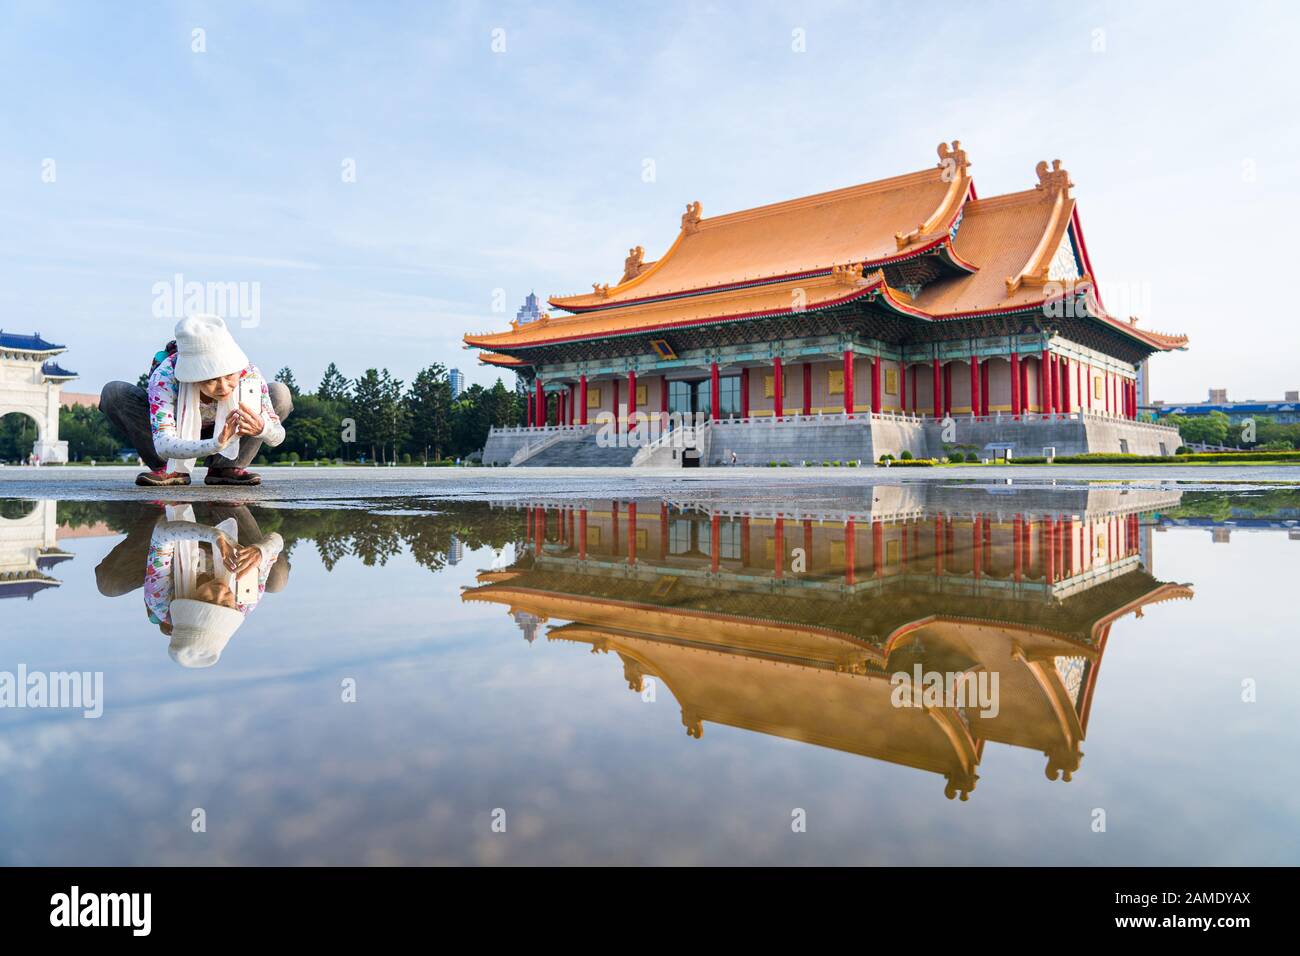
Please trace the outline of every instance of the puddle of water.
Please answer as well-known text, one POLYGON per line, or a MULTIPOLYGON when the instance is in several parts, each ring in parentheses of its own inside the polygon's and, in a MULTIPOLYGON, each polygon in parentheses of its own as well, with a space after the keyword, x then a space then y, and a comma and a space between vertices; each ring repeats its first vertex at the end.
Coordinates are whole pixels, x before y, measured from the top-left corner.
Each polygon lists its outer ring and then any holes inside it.
POLYGON ((349 506, 0 500, 0 864, 430 863, 1295 864, 1300 792, 1295 765, 1299 661, 1292 587, 1300 536, 1300 493, 1287 489, 1188 491, 1120 486, 1022 487, 932 483, 838 489, 689 488, 672 498, 351 501, 349 506))

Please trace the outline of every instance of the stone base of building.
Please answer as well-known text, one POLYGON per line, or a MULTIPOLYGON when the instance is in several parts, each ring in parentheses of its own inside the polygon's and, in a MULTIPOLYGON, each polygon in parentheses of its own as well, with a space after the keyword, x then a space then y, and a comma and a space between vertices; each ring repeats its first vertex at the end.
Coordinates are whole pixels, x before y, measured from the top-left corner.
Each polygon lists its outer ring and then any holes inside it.
POLYGON ((686 458, 705 466, 790 464, 818 464, 824 461, 872 463, 887 454, 897 458, 907 451, 913 458, 940 458, 973 452, 981 458, 1009 457, 1015 459, 1095 453, 1125 453, 1169 457, 1182 443, 1176 428, 1104 416, 1075 413, 1052 416, 953 417, 946 428, 942 421, 893 415, 819 416, 730 420, 708 423, 707 427, 685 431, 688 437, 679 450, 669 436, 640 454, 635 438, 627 445, 607 445, 592 425, 562 428, 493 430, 484 449, 484 464, 547 466, 675 467, 686 458))
POLYGON ((49 442, 45 441, 39 441, 34 445, 32 453, 41 463, 58 464, 67 463, 69 459, 68 442, 64 441, 49 442))

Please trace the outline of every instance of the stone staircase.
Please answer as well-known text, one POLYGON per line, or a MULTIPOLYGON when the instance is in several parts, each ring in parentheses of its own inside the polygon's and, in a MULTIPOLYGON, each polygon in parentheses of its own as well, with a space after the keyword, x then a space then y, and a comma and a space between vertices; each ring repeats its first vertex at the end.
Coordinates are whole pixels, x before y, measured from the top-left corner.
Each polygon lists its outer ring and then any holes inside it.
POLYGON ((597 434, 590 434, 577 441, 560 442, 543 449, 519 464, 518 467, 629 467, 640 448, 635 447, 600 446, 597 434))

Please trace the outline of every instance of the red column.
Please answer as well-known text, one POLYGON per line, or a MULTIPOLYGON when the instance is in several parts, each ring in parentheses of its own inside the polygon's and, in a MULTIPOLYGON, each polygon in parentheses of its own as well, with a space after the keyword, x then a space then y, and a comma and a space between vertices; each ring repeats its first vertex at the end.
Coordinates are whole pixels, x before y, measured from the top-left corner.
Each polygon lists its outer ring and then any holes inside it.
POLYGON ((637 558, 636 537, 637 506, 635 500, 628 503, 627 514, 627 528, 628 532, 627 553, 627 564, 635 564, 637 558))
POLYGON ((848 519, 845 526, 844 557, 845 566, 844 570, 845 584, 852 586, 855 582, 855 566, 856 562, 855 547, 855 536, 856 532, 854 520, 848 519))
POLYGON ((719 372, 718 366, 716 362, 712 362, 710 368, 710 389, 711 419, 715 421, 719 420, 720 389, 719 372))
POLYGON ((749 384, 750 372, 748 368, 742 368, 740 375, 741 409, 741 418, 749 418, 749 384))
POLYGON ((802 369, 803 373, 803 414, 807 416, 812 414, 812 367, 810 363, 803 363, 802 369))
POLYGON ((942 416, 941 379, 941 368, 939 360, 936 357, 932 362, 932 373, 933 381, 932 385, 933 397, 933 417, 938 418, 942 416))
POLYGON ((711 571, 715 574, 719 572, 720 566, 720 515, 716 513, 711 516, 710 542, 711 571))
POLYGON ((846 349, 843 353, 843 397, 845 414, 851 417, 854 411, 855 398, 853 358, 853 352, 846 349))
POLYGON ((784 565, 783 517, 779 516, 775 519, 774 528, 774 574, 778 579, 783 577, 784 565))
POLYGON ((884 574, 883 525, 880 521, 872 519, 872 535, 873 576, 880 577, 884 574))
POLYGON ((587 555, 588 525, 588 514, 586 508, 581 508, 578 513, 578 526, 579 560, 585 560, 587 555))
POLYGON ((783 416, 784 412, 783 397, 784 392, 783 369, 783 363, 781 357, 775 357, 773 366, 774 372, 774 415, 779 418, 783 416))
POLYGON ((534 424, 538 426, 544 426, 546 423, 546 411, 544 390, 542 378, 538 377, 535 381, 535 401, 534 424))
POLYGON ((1011 414, 1018 418, 1021 414, 1021 354, 1017 352, 1011 352, 1011 414))
POLYGON ((627 420, 627 430, 632 431, 634 422, 634 415, 636 408, 636 375, 635 370, 629 370, 628 375, 628 397, 627 420))
POLYGON ((977 416, 980 414, 980 366, 978 356, 972 355, 970 365, 970 400, 971 414, 977 416))
POLYGON ((587 378, 585 373, 580 376, 579 389, 578 406, 579 424, 584 426, 588 424, 587 415, 588 393, 587 395, 587 378))
POLYGON ((872 359, 872 378, 871 382, 872 394, 872 412, 877 413, 883 411, 883 404, 881 380, 882 372, 882 362, 880 356, 878 355, 872 359))

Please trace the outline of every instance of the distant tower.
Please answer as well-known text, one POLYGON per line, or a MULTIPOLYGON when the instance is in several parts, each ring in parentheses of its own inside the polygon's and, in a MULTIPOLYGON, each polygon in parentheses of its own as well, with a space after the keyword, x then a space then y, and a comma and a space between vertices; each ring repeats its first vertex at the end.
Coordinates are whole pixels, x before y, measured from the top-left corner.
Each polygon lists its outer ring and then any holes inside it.
POLYGON ((451 368, 449 374, 449 379, 451 391, 453 399, 457 398, 465 389, 465 382, 464 375, 459 369, 451 368))
POLYGON ((525 300, 525 304, 518 310, 515 321, 515 325, 522 325, 536 321, 541 317, 541 313, 535 292, 530 292, 525 300))

